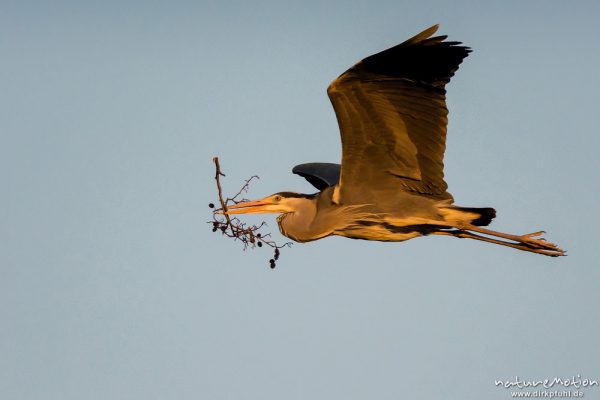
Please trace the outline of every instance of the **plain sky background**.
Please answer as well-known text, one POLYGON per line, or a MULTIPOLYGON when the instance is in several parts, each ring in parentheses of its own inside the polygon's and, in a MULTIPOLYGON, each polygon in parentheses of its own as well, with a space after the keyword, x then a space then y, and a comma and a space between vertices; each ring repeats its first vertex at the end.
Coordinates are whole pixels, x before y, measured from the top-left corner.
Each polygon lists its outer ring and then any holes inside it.
MULTIPOLYGON (((0 398, 8 400, 127 399, 509 399, 509 390, 494 387, 494 380, 515 377, 538 379, 577 375, 600 380, 600 264, 597 258, 600 184, 599 139, 600 2, 594 1, 368 1, 348 2, 205 1, 3 2, 0 8, 0 374, 0 398), (208 203, 216 200, 211 157, 220 155, 226 192, 233 193, 250 174, 261 175, 246 196, 255 198, 283 190, 313 192, 309 184, 290 172, 295 163, 340 160, 340 146, 336 120, 325 91, 328 83, 359 59, 403 41, 437 22, 441 32, 474 48, 447 89, 450 116, 445 175, 458 205, 494 207, 499 211, 492 228, 518 234, 545 228, 548 238, 569 251, 568 257, 555 259, 473 241, 434 237, 390 244, 330 238, 284 250, 276 270, 268 269, 269 250, 242 251, 241 245, 210 231, 208 203)), ((281 241, 274 217, 268 216, 269 230, 281 241)), ((586 398, 600 397, 600 387, 585 390, 586 398)))

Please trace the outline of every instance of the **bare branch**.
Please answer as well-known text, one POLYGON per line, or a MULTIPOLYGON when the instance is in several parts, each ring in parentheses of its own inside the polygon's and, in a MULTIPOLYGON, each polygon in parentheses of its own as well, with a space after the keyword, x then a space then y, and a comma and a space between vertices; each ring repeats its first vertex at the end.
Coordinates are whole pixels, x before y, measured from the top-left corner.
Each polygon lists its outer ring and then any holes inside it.
MULTIPOLYGON (((222 213, 228 210, 227 206, 231 204, 236 204, 246 200, 239 197, 248 191, 251 181, 260 177, 254 175, 247 179, 239 191, 232 197, 228 197, 224 198, 220 178, 226 176, 221 169, 218 157, 214 157, 213 161, 215 165, 215 178, 218 191, 219 202, 222 207, 213 211, 213 220, 208 222, 212 225, 212 232, 219 230, 226 236, 243 242, 243 249, 268 246, 274 249, 274 256, 269 260, 271 268, 275 268, 278 259, 280 255, 280 250, 284 247, 291 247, 292 243, 289 242, 279 245, 273 240, 271 240, 271 234, 259 232, 267 224, 263 222, 259 225, 248 225, 242 222, 238 218, 222 213)), ((209 207, 214 208, 214 204, 210 203, 209 207)))

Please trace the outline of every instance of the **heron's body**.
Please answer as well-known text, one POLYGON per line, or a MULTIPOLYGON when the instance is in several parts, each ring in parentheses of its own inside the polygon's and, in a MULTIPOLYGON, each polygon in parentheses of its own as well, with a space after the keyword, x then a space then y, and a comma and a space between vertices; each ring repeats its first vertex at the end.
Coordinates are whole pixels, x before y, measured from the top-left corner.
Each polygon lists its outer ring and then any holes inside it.
POLYGON ((337 235, 357 239, 384 241, 402 241, 425 235, 447 225, 468 224, 480 218, 483 211, 489 215, 491 209, 468 209, 452 206, 448 200, 436 200, 405 193, 401 193, 385 203, 335 204, 332 200, 336 187, 329 187, 317 194, 287 198, 295 211, 281 214, 277 219, 281 233, 297 242, 306 242, 316 240, 331 235, 337 235))
POLYGON ((278 220, 281 233, 297 242, 306 242, 332 235, 376 241, 402 241, 425 235, 436 234, 475 239, 551 256, 565 255, 563 251, 538 236, 542 232, 526 235, 511 235, 482 228, 496 216, 493 208, 467 208, 453 205, 453 199, 444 180, 443 167, 448 113, 445 101, 445 86, 471 50, 457 42, 445 41, 445 36, 431 37, 438 29, 434 26, 398 45, 364 59, 356 64, 331 83, 328 93, 339 123, 342 142, 342 164, 312 163, 296 166, 293 171, 309 180, 320 192, 311 196, 283 191, 258 201, 240 203, 224 211, 228 213, 280 213, 278 220))

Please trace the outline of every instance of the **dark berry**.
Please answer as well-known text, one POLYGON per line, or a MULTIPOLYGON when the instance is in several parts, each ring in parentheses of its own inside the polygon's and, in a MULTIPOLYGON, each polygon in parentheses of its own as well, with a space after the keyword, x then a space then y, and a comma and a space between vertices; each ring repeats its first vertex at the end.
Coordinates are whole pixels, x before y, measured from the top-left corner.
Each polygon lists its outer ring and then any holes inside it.
POLYGON ((259 242, 257 243, 258 247, 262 247, 262 242, 259 242))
POLYGON ((259 238, 261 238, 261 234, 259 233, 258 232, 256 236, 259 238))
POLYGON ((274 263, 270 265, 270 268, 273 269, 276 267, 276 264, 274 263))
POLYGON ((212 230, 212 232, 216 232, 217 231, 217 227, 213 227, 212 230))
POLYGON ((223 226, 220 228, 222 232, 225 232, 226 230, 226 226, 223 226))
POLYGON ((209 203, 208 206, 209 208, 213 208, 216 206, 212 203, 209 203))

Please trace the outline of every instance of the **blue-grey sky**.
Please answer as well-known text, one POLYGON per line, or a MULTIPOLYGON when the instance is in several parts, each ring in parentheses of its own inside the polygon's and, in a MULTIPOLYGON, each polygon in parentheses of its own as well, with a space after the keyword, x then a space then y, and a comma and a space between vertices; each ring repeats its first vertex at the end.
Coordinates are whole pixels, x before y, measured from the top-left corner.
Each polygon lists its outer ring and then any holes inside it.
MULTIPOLYGON (((577 375, 600 380, 598 239, 600 180, 598 121, 600 52, 598 26, 600 3, 593 1, 432 2, 422 1, 87 2, 3 2, 0 13, 0 183, 0 398, 5 399, 346 399, 509 399, 509 390, 494 387, 494 380, 520 377, 538 379, 577 375), (284 250, 277 269, 268 269, 269 250, 242 251, 239 244, 210 231, 208 203, 216 200, 211 157, 220 155, 227 193, 237 190, 245 177, 260 174, 247 197, 259 197, 282 190, 313 192, 308 183, 290 173, 295 164, 311 161, 339 162, 340 146, 336 120, 325 92, 328 83, 359 59, 396 44, 437 22, 441 32, 474 48, 448 87, 449 131, 445 163, 447 180, 458 205, 496 207, 499 215, 491 227, 516 234, 546 229, 548 238, 570 251, 568 257, 554 259, 478 242, 436 236, 390 244, 330 238, 284 250)), ((266 217, 271 231, 281 240, 274 217, 266 217)), ((586 389, 586 398, 600 395, 600 387, 586 389)))

